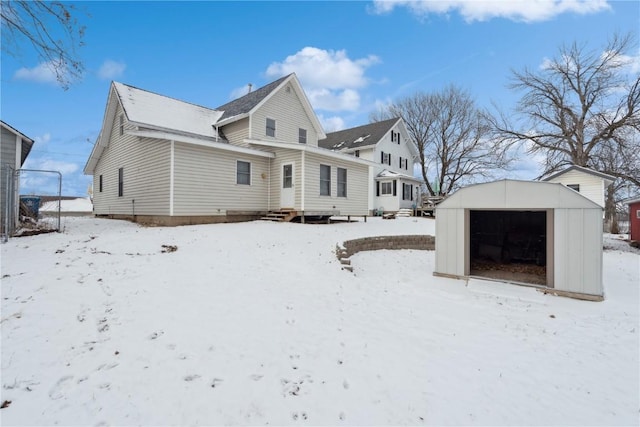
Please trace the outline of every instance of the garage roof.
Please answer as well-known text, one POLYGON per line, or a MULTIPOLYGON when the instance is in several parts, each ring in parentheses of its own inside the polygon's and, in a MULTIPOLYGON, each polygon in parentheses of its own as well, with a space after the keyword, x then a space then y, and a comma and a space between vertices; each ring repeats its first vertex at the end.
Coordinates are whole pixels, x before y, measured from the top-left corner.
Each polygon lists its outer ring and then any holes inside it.
POLYGON ((555 208, 602 209, 599 205, 575 191, 559 183, 533 181, 505 180, 467 186, 457 191, 439 204, 437 209, 471 208, 476 209, 542 209, 555 208))

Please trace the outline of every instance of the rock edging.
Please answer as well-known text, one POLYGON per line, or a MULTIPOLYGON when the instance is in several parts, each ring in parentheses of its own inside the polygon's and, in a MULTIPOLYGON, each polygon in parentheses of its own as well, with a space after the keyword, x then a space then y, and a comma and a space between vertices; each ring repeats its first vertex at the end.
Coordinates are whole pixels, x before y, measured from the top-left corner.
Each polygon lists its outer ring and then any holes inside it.
POLYGON ((380 250, 385 249, 392 250, 403 249, 426 250, 435 250, 435 237, 430 235, 397 235, 395 236, 384 236, 368 237, 344 241, 341 245, 336 245, 336 255, 342 266, 342 270, 353 271, 350 258, 353 254, 364 251, 380 250))

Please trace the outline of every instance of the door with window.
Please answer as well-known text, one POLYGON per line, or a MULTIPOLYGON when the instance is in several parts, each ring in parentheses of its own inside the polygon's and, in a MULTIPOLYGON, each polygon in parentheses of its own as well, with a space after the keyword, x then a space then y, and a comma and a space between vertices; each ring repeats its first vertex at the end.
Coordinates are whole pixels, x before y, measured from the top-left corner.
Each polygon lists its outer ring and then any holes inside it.
POLYGON ((282 168, 281 191, 281 199, 280 204, 281 208, 294 208, 295 206, 294 174, 294 166, 292 162, 287 164, 283 164, 282 168))

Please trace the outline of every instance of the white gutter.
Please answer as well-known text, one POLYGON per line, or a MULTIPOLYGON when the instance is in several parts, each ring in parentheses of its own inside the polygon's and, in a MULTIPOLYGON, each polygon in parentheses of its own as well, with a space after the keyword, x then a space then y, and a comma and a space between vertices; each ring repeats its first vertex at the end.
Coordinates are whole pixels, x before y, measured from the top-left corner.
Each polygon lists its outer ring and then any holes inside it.
POLYGON ((335 152, 330 150, 316 147, 308 146, 304 144, 275 141, 265 141, 246 138, 244 141, 249 144, 258 145, 268 147, 295 150, 316 154, 323 156, 350 162, 368 166, 374 165, 378 164, 371 161, 358 158, 354 156, 335 152))

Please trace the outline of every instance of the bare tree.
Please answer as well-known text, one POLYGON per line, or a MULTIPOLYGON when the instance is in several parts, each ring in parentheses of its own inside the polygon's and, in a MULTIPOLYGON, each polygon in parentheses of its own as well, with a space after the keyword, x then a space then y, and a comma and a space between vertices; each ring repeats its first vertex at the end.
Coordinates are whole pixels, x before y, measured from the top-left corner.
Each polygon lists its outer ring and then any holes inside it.
MULTIPOLYGON (((624 153, 638 151, 637 139, 628 140, 629 130, 640 130, 640 78, 631 71, 631 60, 627 53, 635 43, 630 35, 624 36, 614 35, 602 51, 588 50, 585 45, 573 44, 559 48, 559 56, 544 62, 539 70, 526 69, 521 72, 514 71, 511 89, 523 92, 516 109, 517 122, 513 123, 503 114, 493 122, 494 128, 504 140, 528 143, 530 153, 543 153, 546 158, 544 175, 556 171, 569 164, 587 167, 598 167, 599 157, 610 157, 612 149, 619 156, 624 153)), ((605 171, 621 177, 630 178, 623 170, 617 169, 605 171)))
POLYGON ((489 176, 497 169, 505 168, 509 164, 505 149, 489 138, 491 129, 486 114, 479 109, 469 93, 452 85, 440 91, 429 94, 420 92, 400 100, 384 109, 376 111, 369 116, 373 120, 394 117, 402 117, 412 138, 417 144, 422 177, 429 193, 433 196, 447 195, 461 185, 489 176))
POLYGON ((77 11, 76 5, 58 1, 51 2, 38 0, 34 1, 17 0, 3 1, 0 10, 1 19, 2 43, 2 50, 15 57, 20 56, 20 44, 25 39, 30 43, 37 53, 40 60, 50 67, 55 74, 58 81, 64 89, 68 89, 71 82, 81 78, 84 67, 76 49, 83 46, 85 27, 79 24, 74 15, 77 11))

